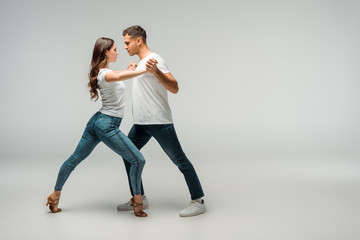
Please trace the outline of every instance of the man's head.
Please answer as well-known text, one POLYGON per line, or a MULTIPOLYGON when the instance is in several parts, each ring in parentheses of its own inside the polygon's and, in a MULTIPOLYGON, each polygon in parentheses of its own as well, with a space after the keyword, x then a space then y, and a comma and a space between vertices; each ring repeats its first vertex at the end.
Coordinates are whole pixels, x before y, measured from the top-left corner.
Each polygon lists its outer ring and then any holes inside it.
POLYGON ((130 27, 129 27, 123 31, 123 32, 125 47, 131 57, 132 56, 138 54, 141 47, 146 46, 146 32, 141 26, 135 25, 130 27))

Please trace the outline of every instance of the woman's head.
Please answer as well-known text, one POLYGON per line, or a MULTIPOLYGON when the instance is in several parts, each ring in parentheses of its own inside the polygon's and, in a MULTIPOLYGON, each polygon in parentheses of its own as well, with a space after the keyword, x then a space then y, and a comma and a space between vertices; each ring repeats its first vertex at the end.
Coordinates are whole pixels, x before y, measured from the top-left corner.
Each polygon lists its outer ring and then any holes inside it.
POLYGON ((97 39, 97 40, 94 47, 92 59, 92 64, 101 63, 105 63, 105 67, 107 62, 114 62, 114 55, 118 55, 113 39, 101 37, 102 38, 97 39))
POLYGON ((88 85, 90 88, 89 92, 90 90, 91 99, 95 98, 95 102, 98 98, 98 92, 97 77, 98 73, 101 68, 105 68, 108 64, 110 62, 115 62, 118 54, 114 40, 107 38, 102 37, 98 39, 97 38, 93 51, 89 75, 89 81, 88 85))

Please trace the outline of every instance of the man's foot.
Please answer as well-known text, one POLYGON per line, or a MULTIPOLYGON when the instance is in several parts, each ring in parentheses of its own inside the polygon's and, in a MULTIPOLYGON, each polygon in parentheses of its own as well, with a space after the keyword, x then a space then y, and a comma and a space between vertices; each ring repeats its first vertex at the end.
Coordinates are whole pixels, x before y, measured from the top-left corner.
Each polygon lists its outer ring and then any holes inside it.
POLYGON ((192 200, 188 206, 184 209, 180 211, 179 216, 182 217, 189 217, 198 215, 203 213, 207 211, 206 210, 205 204, 203 199, 202 199, 198 201, 192 200))
MULTIPOLYGON (((118 205, 117 208, 118 211, 131 211, 133 210, 133 206, 131 206, 131 200, 128 201, 128 202, 118 205)), ((143 202, 143 209, 147 209, 149 208, 149 204, 147 199, 146 196, 142 196, 143 202)))

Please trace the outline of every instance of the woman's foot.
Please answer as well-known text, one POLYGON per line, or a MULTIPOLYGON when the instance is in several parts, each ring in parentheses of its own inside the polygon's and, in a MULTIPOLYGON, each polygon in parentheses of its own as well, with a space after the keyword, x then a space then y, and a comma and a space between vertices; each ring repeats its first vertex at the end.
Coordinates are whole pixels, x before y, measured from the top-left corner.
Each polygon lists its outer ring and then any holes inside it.
MULTIPOLYGON (((132 211, 133 209, 132 205, 131 204, 131 199, 125 203, 119 204, 117 207, 117 211, 132 211)), ((148 209, 149 207, 149 203, 147 198, 144 194, 142 197, 143 205, 143 210, 148 209)))
POLYGON ((140 217, 146 217, 147 215, 148 214, 143 211, 143 207, 142 196, 140 195, 136 195, 132 198, 131 199, 131 206, 133 206, 135 216, 140 217))
POLYGON ((59 201, 60 197, 60 193, 62 193, 59 191, 55 191, 48 197, 46 205, 47 207, 49 204, 49 209, 54 213, 60 212, 61 210, 61 208, 58 208, 59 201))

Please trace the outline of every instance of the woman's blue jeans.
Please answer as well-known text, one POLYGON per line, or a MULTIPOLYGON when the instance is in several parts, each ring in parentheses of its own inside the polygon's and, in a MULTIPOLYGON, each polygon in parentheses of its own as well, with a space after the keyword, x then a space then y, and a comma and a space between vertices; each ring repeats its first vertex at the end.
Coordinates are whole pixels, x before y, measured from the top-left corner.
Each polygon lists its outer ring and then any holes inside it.
POLYGON ((125 159, 130 167, 129 170, 129 179, 131 188, 135 195, 141 195, 141 176, 145 161, 141 153, 125 134, 121 132, 119 128, 122 118, 114 117, 97 112, 92 117, 87 124, 87 125, 80 141, 77 146, 75 151, 62 165, 60 169, 55 187, 55 190, 60 191, 71 173, 77 165, 89 155, 100 141, 107 145, 111 149, 125 159))
MULTIPOLYGON (((153 137, 157 140, 161 147, 171 160, 177 166, 184 176, 187 185, 192 199, 193 200, 200 198, 204 196, 203 190, 196 172, 192 164, 187 157, 183 151, 179 141, 173 124, 144 125, 135 124, 131 129, 128 135, 129 138, 139 150, 153 137)), ((125 165, 128 175, 130 185, 131 186, 131 165, 129 164, 129 160, 125 157, 123 157, 125 165)), ((141 194, 144 195, 144 189, 141 183, 141 194)), ((130 187, 131 195, 135 195, 131 187, 130 187)), ((157 173, 160 175, 162 173, 157 173)))

